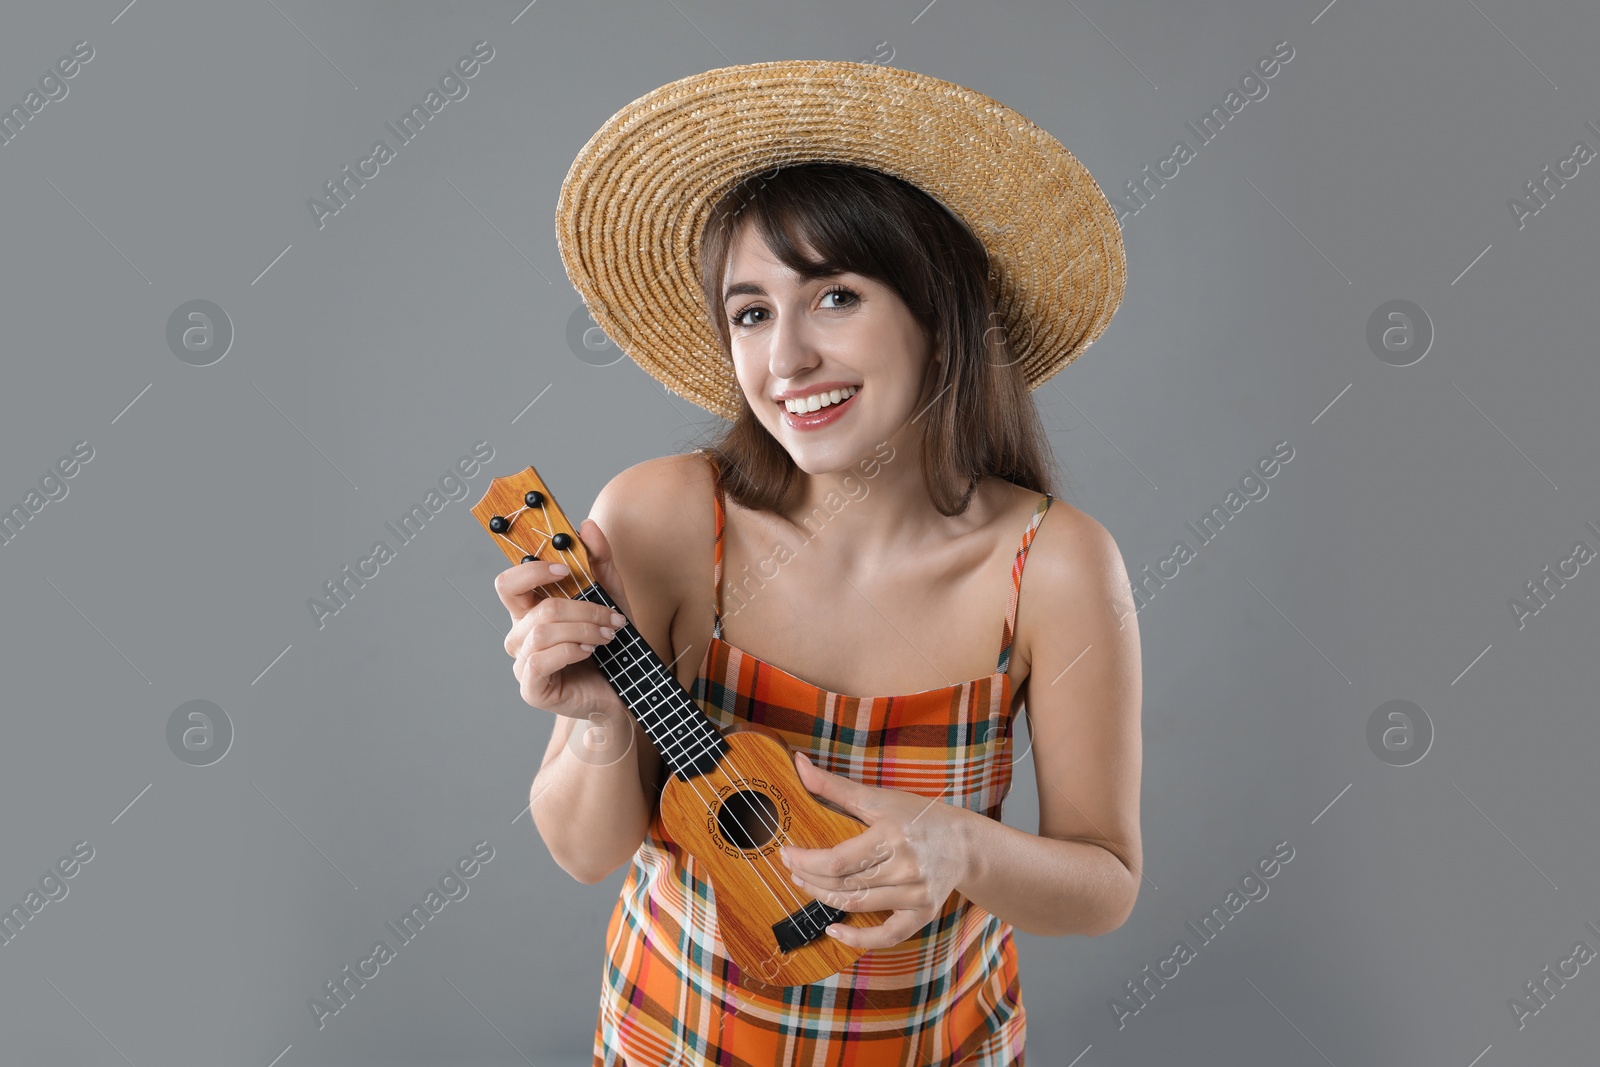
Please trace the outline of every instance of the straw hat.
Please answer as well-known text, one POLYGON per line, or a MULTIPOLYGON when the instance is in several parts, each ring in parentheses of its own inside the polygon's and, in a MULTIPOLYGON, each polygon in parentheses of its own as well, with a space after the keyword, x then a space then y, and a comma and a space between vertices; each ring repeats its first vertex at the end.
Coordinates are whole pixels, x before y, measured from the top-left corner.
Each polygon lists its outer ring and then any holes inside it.
POLYGON ((631 359, 677 394, 728 420, 736 418, 742 399, 732 365, 707 317, 697 268, 703 228, 717 199, 744 178, 787 164, 831 160, 877 169, 917 185, 961 219, 988 250, 997 311, 1031 390, 1077 358, 1107 326, 1123 295, 1126 270, 1119 223, 1108 200, 1083 165, 1052 136, 1014 110, 973 90, 923 74, 870 63, 800 59, 712 69, 659 87, 618 111, 589 139, 572 164, 560 190, 555 221, 558 246, 566 272, 598 325, 631 359))

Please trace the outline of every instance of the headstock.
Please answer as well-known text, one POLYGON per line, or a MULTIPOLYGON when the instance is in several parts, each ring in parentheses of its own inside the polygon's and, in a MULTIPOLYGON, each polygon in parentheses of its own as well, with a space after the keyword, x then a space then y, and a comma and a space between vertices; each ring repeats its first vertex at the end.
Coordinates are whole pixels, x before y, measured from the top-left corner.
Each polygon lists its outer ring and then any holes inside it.
POLYGON ((542 587, 575 599, 593 582, 592 570, 585 546, 572 525, 535 469, 531 465, 519 472, 492 480, 478 503, 471 508, 473 514, 515 565, 536 558, 544 561, 565 563, 572 571, 569 577, 542 587))

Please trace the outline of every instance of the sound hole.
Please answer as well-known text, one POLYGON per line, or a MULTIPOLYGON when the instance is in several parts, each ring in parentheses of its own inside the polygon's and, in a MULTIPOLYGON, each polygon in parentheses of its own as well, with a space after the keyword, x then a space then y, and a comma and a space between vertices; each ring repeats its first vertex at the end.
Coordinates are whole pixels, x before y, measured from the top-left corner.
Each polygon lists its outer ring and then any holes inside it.
POLYGON ((778 825, 778 811, 773 801, 763 793, 747 790, 741 790, 729 796, 722 804, 717 815, 718 828, 725 839, 741 849, 754 849, 771 840, 778 825))

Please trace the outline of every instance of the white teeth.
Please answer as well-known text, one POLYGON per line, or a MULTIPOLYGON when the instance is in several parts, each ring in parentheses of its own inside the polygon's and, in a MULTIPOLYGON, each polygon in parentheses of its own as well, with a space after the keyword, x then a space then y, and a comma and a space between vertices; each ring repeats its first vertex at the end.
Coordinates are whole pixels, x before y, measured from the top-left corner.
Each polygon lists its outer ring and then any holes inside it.
POLYGON ((846 387, 828 392, 819 393, 803 399, 784 401, 786 409, 792 413, 801 414, 815 411, 823 407, 839 403, 858 392, 858 387, 846 387))

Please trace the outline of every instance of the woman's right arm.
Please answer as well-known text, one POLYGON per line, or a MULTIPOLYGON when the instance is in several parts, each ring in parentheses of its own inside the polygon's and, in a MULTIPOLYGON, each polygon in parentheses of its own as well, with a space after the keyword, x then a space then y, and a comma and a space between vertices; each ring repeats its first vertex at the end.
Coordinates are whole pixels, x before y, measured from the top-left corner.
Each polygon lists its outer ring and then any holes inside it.
MULTIPOLYGON (((537 592, 541 585, 561 580, 570 592, 575 580, 549 575, 549 564, 539 560, 506 570, 495 584, 514 621, 505 642, 526 703, 556 713, 552 735, 530 791, 530 813, 555 862, 577 880, 590 885, 604 879, 632 856, 646 835, 660 790, 662 762, 652 743, 580 644, 607 641, 599 627, 611 625, 609 608, 537 592)), ((683 496, 672 492, 675 456, 642 462, 618 474, 599 492, 590 516, 579 528, 594 575, 641 634, 658 652, 670 650, 670 623, 676 607, 673 553, 663 537, 662 509, 681 505, 683 496)))
POLYGON ((556 863, 576 880, 586 884, 598 883, 631 857, 645 838, 658 789, 646 780, 655 776, 650 766, 660 767, 659 757, 638 723, 617 699, 615 708, 586 721, 567 716, 558 716, 541 767, 530 788, 530 810, 537 829, 556 863), (647 753, 654 759, 640 760, 639 753, 647 753))

